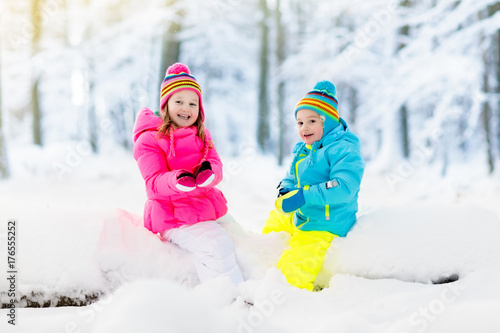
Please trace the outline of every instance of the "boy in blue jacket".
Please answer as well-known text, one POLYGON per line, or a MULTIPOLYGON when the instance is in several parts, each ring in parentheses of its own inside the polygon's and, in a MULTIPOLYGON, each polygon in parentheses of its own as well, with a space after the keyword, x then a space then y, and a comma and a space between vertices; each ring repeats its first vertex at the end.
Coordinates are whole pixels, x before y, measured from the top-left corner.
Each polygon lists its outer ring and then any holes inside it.
POLYGON ((263 233, 286 231, 291 234, 290 244, 280 258, 277 266, 283 273, 291 285, 313 291, 314 282, 322 267, 326 252, 335 236, 344 237, 355 222, 358 208, 357 199, 365 164, 361 156, 359 139, 348 127, 344 120, 339 118, 335 87, 330 81, 321 81, 296 105, 295 112, 299 135, 303 141, 298 143, 293 150, 293 160, 285 178, 281 181, 278 187, 279 194, 275 203, 276 209, 271 212, 263 229, 263 233))

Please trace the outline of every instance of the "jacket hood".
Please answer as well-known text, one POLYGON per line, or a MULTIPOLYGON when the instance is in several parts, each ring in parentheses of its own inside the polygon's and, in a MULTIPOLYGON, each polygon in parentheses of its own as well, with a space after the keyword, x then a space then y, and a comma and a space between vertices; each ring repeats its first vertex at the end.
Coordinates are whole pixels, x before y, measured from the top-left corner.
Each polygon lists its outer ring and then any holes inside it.
POLYGON ((336 126, 332 127, 329 131, 326 131, 326 127, 322 139, 317 142, 318 147, 327 145, 332 142, 336 141, 343 137, 350 142, 351 136, 351 132, 349 127, 343 118, 339 118, 339 121, 336 126))
POLYGON ((135 143, 139 137, 143 132, 148 131, 157 131, 158 127, 160 127, 163 121, 157 116, 148 108, 144 108, 139 111, 137 115, 136 120, 133 131, 133 139, 135 143))

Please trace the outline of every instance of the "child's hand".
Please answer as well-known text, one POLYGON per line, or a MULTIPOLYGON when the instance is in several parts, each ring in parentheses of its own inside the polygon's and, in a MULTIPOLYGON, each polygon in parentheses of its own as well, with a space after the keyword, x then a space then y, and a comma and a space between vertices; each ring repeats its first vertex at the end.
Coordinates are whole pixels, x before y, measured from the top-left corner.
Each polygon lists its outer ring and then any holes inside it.
POLYGON ((280 197, 291 191, 291 189, 283 187, 280 187, 279 185, 278 190, 278 197, 280 197))
POLYGON ((196 189, 196 181, 194 175, 186 171, 185 171, 180 174, 177 178, 176 188, 184 192, 189 192, 195 189, 196 189))
POLYGON ((211 167, 211 165, 209 161, 204 161, 196 172, 195 176, 196 180, 196 186, 201 187, 207 187, 212 183, 215 178, 215 175, 211 167))
POLYGON ((289 213, 294 211, 298 209, 304 205, 305 201, 302 188, 293 190, 279 197, 275 202, 275 207, 280 211, 284 213, 289 213))

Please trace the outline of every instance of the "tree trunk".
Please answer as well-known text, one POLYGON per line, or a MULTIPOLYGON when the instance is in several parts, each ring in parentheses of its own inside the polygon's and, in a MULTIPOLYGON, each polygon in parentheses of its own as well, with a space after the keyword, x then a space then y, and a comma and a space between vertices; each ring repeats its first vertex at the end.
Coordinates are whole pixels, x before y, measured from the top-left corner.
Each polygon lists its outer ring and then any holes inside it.
MULTIPOLYGON (((408 110, 406 104, 405 104, 400 107, 398 114, 399 113, 400 128, 402 153, 404 158, 409 158, 411 153, 410 147, 409 124, 408 110)), ((405 39, 409 37, 410 28, 408 24, 400 28, 399 34, 403 37, 403 41, 398 42, 397 50, 398 52, 406 46, 405 39)), ((411 0, 404 0, 400 3, 402 7, 411 7, 411 0)))
MULTIPOLYGON (((285 128, 286 130, 284 113, 285 93, 285 83, 279 74, 278 76, 277 98, 278 118, 279 123, 278 156, 278 164, 282 167, 285 154, 285 128)), ((279 70, 283 64, 285 60, 285 41, 284 30, 281 15, 281 1, 277 0, 276 5, 276 9, 277 45, 277 66, 279 70)))
MULTIPOLYGON (((491 138, 490 121, 491 111, 489 101, 485 100, 482 104, 482 115, 481 115, 484 132, 485 137, 487 145, 486 148, 488 167, 489 173, 493 173, 495 167, 493 153, 491 138)), ((487 75, 482 76, 484 80, 483 84, 487 83, 487 75)))
POLYGON ((486 50, 483 55, 484 66, 482 88, 484 93, 487 97, 482 103, 482 112, 481 117, 484 133, 486 144, 486 150, 488 167, 489 173, 493 173, 495 166, 494 161, 493 148, 491 140, 491 130, 490 126, 491 110, 489 94, 489 79, 488 75, 489 61, 489 52, 486 50))
MULTIPOLYGON (((500 30, 497 30, 492 39, 492 50, 493 54, 492 65, 492 70, 495 72, 496 86, 490 90, 494 91, 496 96, 496 122, 497 126, 496 130, 497 152, 498 156, 500 156, 500 30)), ((491 17, 497 13, 500 9, 500 2, 497 2, 493 5, 489 6, 488 11, 488 15, 491 17)))
POLYGON ((268 87, 269 59, 268 61, 269 45, 269 28, 268 23, 269 15, 269 11, 266 0, 260 0, 260 8, 262 15, 262 19, 260 25, 261 30, 260 64, 258 96, 258 116, 257 139, 258 144, 261 151, 266 151, 267 146, 270 134, 269 122, 270 124, 269 108, 268 87))
POLYGON ((409 158, 410 154, 410 150, 409 129, 408 113, 407 106, 403 104, 400 108, 399 112, 400 122, 401 135, 402 145, 402 151, 403 155, 405 158, 409 158))
MULTIPOLYGON (((32 128, 33 132, 33 143, 40 146, 43 144, 42 139, 42 133, 41 122, 42 116, 39 103, 39 96, 38 87, 40 78, 36 69, 35 68, 35 73, 32 79, 31 100, 31 104, 33 120, 32 128)), ((32 38, 32 59, 39 51, 39 47, 41 36, 42 21, 41 0, 31 0, 31 15, 33 27, 32 38)))
POLYGON ((89 68, 87 77, 88 83, 88 101, 87 99, 88 116, 89 143, 94 154, 98 152, 98 142, 99 138, 98 135, 99 129, 98 120, 95 108, 95 66, 93 58, 92 59, 90 54, 88 61, 88 66, 89 68))
MULTIPOLYGON (((2 110, 1 104, 0 105, 0 179, 8 178, 10 174, 8 162, 8 160, 6 144, 3 132, 2 110)), ((1 99, 0 98, 0 103, 1 103, 1 99)), ((1 90, 0 93, 1 95, 1 90)))
MULTIPOLYGON (((5 139, 4 139, 2 115, 3 115, 2 110, 2 86, 1 77, 2 79, 1 72, 1 49, 2 45, 0 43, 0 179, 9 177, 9 172, 8 159, 5 139)), ((0 28, 2 23, 0 22, 0 28)))
POLYGON ((32 124, 33 142, 36 145, 42 146, 43 142, 42 143, 42 138, 41 117, 42 119, 41 111, 39 105, 39 95, 38 93, 39 77, 36 77, 32 87, 31 96, 31 103, 33 120, 32 124))
MULTIPOLYGON (((180 55, 181 42, 178 38, 178 35, 182 28, 181 23, 184 13, 181 9, 176 14, 176 19, 169 24, 166 28, 162 36, 161 51, 160 67, 159 76, 160 74, 158 87, 159 88, 165 77, 166 71, 169 66, 179 61, 180 55)), ((171 6, 175 4, 176 1, 168 1, 166 6, 171 6)), ((158 96, 157 100, 159 101, 160 97, 160 92, 158 88, 158 96)))
POLYGON ((343 90, 345 93, 343 94, 344 98, 344 102, 346 100, 349 105, 349 112, 350 110, 348 122, 350 126, 354 127, 356 126, 357 116, 357 109, 359 104, 358 99, 358 95, 357 90, 354 86, 350 85, 346 85, 343 90))
POLYGON ((497 143, 498 147, 497 148, 498 156, 500 156, 500 30, 497 30, 497 31, 495 35, 495 44, 494 49, 496 50, 495 73, 496 71, 496 89, 495 89, 497 101, 497 143))
MULTIPOLYGON (((483 51, 483 78, 482 87, 483 93, 486 97, 482 103, 482 112, 481 117, 486 143, 486 153, 489 173, 493 173, 495 169, 495 150, 493 140, 493 130, 491 121, 493 118, 491 93, 498 91, 498 83, 497 81, 495 88, 490 81, 490 74, 491 70, 496 71, 498 79, 498 61, 495 61, 496 54, 496 36, 494 35, 483 37, 481 43, 482 45, 485 39, 491 39, 491 48, 488 48, 483 51)), ((479 18, 480 19, 492 17, 499 9, 499 5, 497 4, 488 7, 484 14, 480 13, 479 18)))
POLYGON ((294 11, 296 16, 296 24, 297 22, 299 36, 301 37, 305 34, 307 23, 307 18, 308 20, 307 14, 304 14, 303 5, 304 7, 304 2, 300 1, 295 1, 294 7, 294 11))

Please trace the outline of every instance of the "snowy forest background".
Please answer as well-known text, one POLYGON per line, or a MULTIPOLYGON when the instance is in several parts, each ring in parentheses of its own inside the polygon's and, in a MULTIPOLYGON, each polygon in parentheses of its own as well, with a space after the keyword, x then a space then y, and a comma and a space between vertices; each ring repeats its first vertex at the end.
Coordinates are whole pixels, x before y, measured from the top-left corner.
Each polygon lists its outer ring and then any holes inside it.
MULTIPOLYGON (((1 34, 0 61, 0 176, 6 178, 15 173, 9 162, 9 155, 20 147, 32 145, 43 147, 62 142, 76 146, 75 150, 99 153, 105 147, 132 148, 132 129, 137 111, 142 107, 157 108, 160 83, 168 66, 177 61, 186 63, 203 87, 207 122, 221 156, 238 156, 250 148, 275 157, 281 166, 297 139, 292 111, 295 104, 318 80, 327 79, 337 85, 340 114, 361 138, 364 156, 371 168, 385 174, 389 182, 396 182, 417 166, 428 165, 443 177, 455 167, 468 167, 484 175, 496 171, 500 158, 500 2, 492 0, 385 0, 359 1, 233 0, 189 1, 167 0, 74 0, 1 0, 0 5, 1 34)), ((64 164, 52 163, 54 174, 65 173, 64 164)))
MULTIPOLYGON (((500 220, 500 2, 491 0, 309 0, 21 0, 0 0, 0 221, 16 221, 18 322, 15 327, 8 323, 9 279, 0 278, 0 332, 21 332, 182 332, 379 332, 499 332, 500 286, 500 220), (231 235, 246 281, 237 287, 222 279, 199 285, 192 258, 172 244, 166 243, 142 227, 142 214, 146 197, 143 180, 132 156, 132 127, 140 107, 158 108, 159 86, 167 67, 178 60, 188 65, 202 87, 206 121, 224 165, 224 180, 218 185, 228 201, 229 212, 222 223, 231 235), (335 238, 318 281, 326 289, 314 294, 289 286, 275 266, 287 242, 285 234, 261 235, 261 229, 276 200, 275 188, 288 166, 292 146, 298 141, 293 114, 295 104, 318 80, 331 80, 337 86, 340 114, 362 141, 362 153, 367 163, 359 195, 358 222, 346 238, 335 238), (452 276, 456 282, 432 284, 452 276), (276 294, 284 296, 270 304, 276 294), (41 306, 58 309, 32 309, 41 306)), ((0 232, 0 272, 7 270, 7 222, 0 232)))

